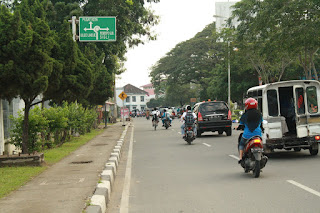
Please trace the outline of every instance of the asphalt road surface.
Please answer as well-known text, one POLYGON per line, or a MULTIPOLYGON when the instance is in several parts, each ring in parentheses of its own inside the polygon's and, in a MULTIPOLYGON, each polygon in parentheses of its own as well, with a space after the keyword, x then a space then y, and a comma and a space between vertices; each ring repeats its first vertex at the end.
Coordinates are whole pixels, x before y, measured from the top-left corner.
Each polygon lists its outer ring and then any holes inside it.
POLYGON ((129 140, 126 144, 124 156, 119 169, 110 203, 107 212, 112 213, 118 212, 125 213, 152 213, 239 212, 320 212, 320 156, 310 156, 308 151, 295 152, 291 151, 277 151, 269 156, 269 160, 259 178, 254 178, 252 173, 245 174, 243 170, 237 163, 237 137, 241 132, 234 130, 232 136, 220 135, 211 132, 205 133, 194 141, 192 145, 188 145, 182 138, 180 131, 180 123, 178 119, 173 120, 172 126, 167 130, 161 126, 155 131, 151 125, 151 121, 144 118, 134 118, 133 126, 127 134, 129 140))

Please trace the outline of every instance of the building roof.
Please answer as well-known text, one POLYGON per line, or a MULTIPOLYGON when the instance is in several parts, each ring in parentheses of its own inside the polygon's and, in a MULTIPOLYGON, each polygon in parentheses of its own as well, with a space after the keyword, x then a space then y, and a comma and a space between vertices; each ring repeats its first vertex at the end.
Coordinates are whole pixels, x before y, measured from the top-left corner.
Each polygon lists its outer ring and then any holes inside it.
POLYGON ((147 92, 136 87, 130 84, 128 84, 124 86, 124 92, 128 94, 130 93, 133 94, 144 94, 148 95, 148 92, 147 92))
POLYGON ((144 88, 147 87, 153 87, 153 85, 154 84, 150 83, 142 86, 140 86, 144 88))

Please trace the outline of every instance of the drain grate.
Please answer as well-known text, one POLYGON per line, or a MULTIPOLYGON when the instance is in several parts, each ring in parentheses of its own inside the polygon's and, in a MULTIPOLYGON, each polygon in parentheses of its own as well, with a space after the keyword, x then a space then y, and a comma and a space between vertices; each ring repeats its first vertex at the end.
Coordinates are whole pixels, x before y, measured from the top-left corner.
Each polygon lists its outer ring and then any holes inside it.
POLYGON ((76 162, 71 162, 71 164, 86 164, 94 162, 92 161, 74 161, 76 162))

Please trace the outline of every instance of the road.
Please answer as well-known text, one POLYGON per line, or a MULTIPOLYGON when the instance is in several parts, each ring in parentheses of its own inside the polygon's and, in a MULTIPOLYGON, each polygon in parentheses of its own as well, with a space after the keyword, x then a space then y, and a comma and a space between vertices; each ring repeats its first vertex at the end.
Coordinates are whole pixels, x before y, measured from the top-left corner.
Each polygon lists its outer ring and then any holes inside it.
POLYGON ((237 138, 240 132, 234 130, 233 135, 229 137, 215 133, 204 133, 202 137, 196 139, 192 145, 187 145, 180 133, 180 122, 175 118, 172 126, 167 130, 160 126, 155 132, 151 126, 151 122, 143 118, 135 118, 130 134, 132 134, 132 150, 129 141, 126 145, 127 153, 115 183, 115 190, 108 208, 109 213, 121 212, 140 213, 160 213, 229 212, 320 212, 320 156, 310 156, 308 151, 295 152, 291 151, 277 151, 270 156, 268 163, 261 174, 260 178, 253 178, 252 173, 245 174, 242 169, 237 163, 237 138))

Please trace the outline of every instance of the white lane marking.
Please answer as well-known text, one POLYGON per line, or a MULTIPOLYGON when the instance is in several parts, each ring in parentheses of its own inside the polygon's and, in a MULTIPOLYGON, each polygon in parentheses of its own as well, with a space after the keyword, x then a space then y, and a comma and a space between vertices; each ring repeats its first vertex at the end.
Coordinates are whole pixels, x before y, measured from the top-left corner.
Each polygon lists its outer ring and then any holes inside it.
POLYGON ((234 155, 229 155, 230 157, 236 159, 236 160, 240 160, 239 157, 238 157, 234 155))
POLYGON ((181 132, 178 132, 178 134, 181 134, 181 132))
POLYGON ((46 181, 45 181, 41 183, 39 184, 41 185, 46 185, 46 181))
POLYGON ((176 130, 172 129, 170 130, 174 131, 176 130))
POLYGON ((80 183, 84 182, 85 178, 80 178, 79 180, 79 184, 80 183))
POLYGON ((131 177, 132 161, 133 142, 134 127, 132 127, 132 131, 130 140, 129 149, 128 153, 126 170, 125 177, 124 186, 122 194, 121 202, 120 207, 120 213, 128 213, 129 211, 129 198, 131 177))
POLYGON ((203 143, 203 145, 210 147, 212 146, 206 143, 203 143))
POLYGON ((286 181, 302 189, 304 189, 304 190, 309 192, 319 197, 320 197, 320 192, 314 190, 310 188, 299 183, 292 180, 288 180, 286 181))

